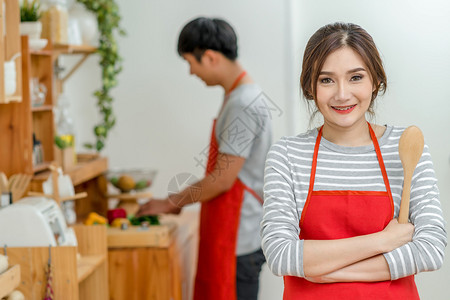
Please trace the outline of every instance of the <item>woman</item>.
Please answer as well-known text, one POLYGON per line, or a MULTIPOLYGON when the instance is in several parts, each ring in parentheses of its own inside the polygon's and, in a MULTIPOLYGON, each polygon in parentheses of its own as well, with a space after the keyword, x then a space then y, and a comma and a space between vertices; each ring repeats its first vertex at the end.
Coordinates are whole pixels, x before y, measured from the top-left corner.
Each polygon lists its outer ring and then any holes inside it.
POLYGON ((404 128, 387 125, 381 126, 367 122, 365 113, 373 114, 373 106, 378 93, 386 90, 386 77, 378 51, 370 35, 356 24, 334 23, 320 28, 310 39, 305 49, 301 78, 301 86, 308 103, 314 103, 318 111, 323 117, 323 126, 293 137, 285 137, 272 146, 266 161, 264 196, 264 215, 262 223, 262 246, 269 267, 275 275, 284 276, 284 299, 419 299, 413 275, 419 272, 436 270, 442 266, 445 247, 447 243, 436 180, 428 148, 426 145, 412 179, 409 224, 398 224, 397 219, 402 191, 403 171, 398 152, 398 142, 404 128))

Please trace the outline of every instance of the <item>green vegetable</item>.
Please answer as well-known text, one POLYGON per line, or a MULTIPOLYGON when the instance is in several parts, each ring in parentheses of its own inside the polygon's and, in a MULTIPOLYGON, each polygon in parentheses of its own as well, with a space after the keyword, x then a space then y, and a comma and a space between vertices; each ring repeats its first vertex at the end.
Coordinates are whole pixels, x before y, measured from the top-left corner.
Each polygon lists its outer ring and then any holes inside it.
POLYGON ((111 179, 110 177, 110 182, 115 186, 116 186, 119 180, 119 178, 117 177, 112 177, 111 179))
POLYGON ((147 222, 151 225, 160 225, 159 218, 158 216, 153 216, 150 215, 148 216, 134 217, 136 216, 129 217, 129 222, 130 220, 131 225, 140 226, 142 222, 147 222))
POLYGON ((54 142, 58 148, 63 149, 64 149, 70 146, 70 145, 67 141, 63 139, 59 136, 55 136, 54 138, 54 142))
POLYGON ((135 189, 142 189, 147 187, 148 186, 148 182, 145 180, 141 180, 137 182, 135 186, 135 189))

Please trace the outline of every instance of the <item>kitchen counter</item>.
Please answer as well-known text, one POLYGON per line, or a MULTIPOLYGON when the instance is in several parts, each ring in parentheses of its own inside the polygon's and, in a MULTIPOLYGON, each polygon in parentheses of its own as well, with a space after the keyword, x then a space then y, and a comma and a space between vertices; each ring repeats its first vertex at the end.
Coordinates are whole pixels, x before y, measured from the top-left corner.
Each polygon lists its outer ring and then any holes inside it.
POLYGON ((132 300, 143 300, 147 299, 162 300, 183 300, 192 298, 193 288, 197 257, 199 217, 199 211, 186 209, 179 215, 169 215, 160 217, 160 225, 151 225, 146 230, 133 226, 126 230, 122 230, 115 228, 108 228, 107 234, 108 238, 108 255, 110 299, 119 300, 123 299, 132 300))

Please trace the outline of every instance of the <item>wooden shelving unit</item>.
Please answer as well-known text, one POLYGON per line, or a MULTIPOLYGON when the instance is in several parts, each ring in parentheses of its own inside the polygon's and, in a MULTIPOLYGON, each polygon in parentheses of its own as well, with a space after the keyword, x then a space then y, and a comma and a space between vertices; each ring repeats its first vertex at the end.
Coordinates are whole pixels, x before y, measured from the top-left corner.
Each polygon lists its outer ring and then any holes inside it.
MULTIPOLYGON (((96 52, 96 48, 91 46, 57 45, 53 45, 50 41, 43 50, 30 50, 27 36, 19 36, 19 19, 11 25, 7 24, 10 29, 7 33, 5 42, 7 47, 4 58, 0 56, 0 75, 3 70, 3 60, 7 60, 14 53, 21 52, 21 58, 16 59, 17 63, 18 88, 16 93, 7 99, 3 99, 3 81, 0 80, 0 103, 7 103, 14 99, 22 102, 0 105, 0 130, 2 134, 0 138, 0 156, 4 159, 0 160, 0 171, 4 172, 8 177, 17 173, 24 173, 32 175, 42 171, 56 160, 55 152, 54 139, 56 132, 54 121, 54 108, 57 103, 58 96, 62 91, 63 84, 82 64, 88 56, 96 52), (31 98, 30 82, 31 78, 37 78, 39 82, 46 87, 47 92, 44 104, 38 107, 32 107, 31 98), (81 55, 80 61, 74 66, 62 78, 53 71, 58 64, 58 58, 62 55, 81 55), (33 166, 32 158, 33 154, 33 143, 32 138, 33 134, 41 143, 43 151, 43 163, 33 166), (11 29, 17 27, 16 31, 11 29)), ((8 9, 17 9, 16 15, 18 19, 18 5, 16 0, 0 0, 0 2, 6 1, 8 20, 13 20, 14 15, 8 9)), ((84 172, 83 167, 78 168, 80 174, 84 172)), ((77 175, 78 178, 84 175, 77 175)))
POLYGON ((21 103, 12 103, 0 105, 0 129, 2 133, 0 137, 0 154, 2 158, 0 161, 0 170, 5 173, 9 178, 12 174, 23 173, 31 175, 42 170, 54 160, 54 120, 53 109, 54 105, 53 82, 53 62, 52 57, 43 52, 31 52, 29 48, 28 36, 18 36, 21 47, 21 78, 23 94, 21 103), (30 82, 31 78, 38 78, 39 82, 46 86, 47 92, 43 107, 31 107, 31 99, 30 82), (33 132, 37 139, 41 141, 43 152, 43 159, 44 163, 34 166, 32 158, 33 154, 33 132))
MULTIPOLYGON (((107 269, 107 259, 106 226, 88 226, 78 225, 73 227, 77 235, 78 247, 62 246, 51 248, 51 259, 53 280, 52 285, 54 293, 54 299, 76 300, 80 299, 87 300, 109 300, 107 269), (82 257, 77 261, 77 251, 82 257)), ((0 295, 7 286, 21 291, 27 300, 42 300, 45 293, 46 273, 49 254, 49 248, 44 247, 7 248, 10 263, 17 265, 12 271, 8 271, 9 277, 0 276, 0 295), (22 279, 16 279, 21 276, 16 269, 20 269, 22 279), (14 281, 10 280, 10 276, 14 276, 14 281), (2 281, 14 283, 3 284, 2 281)), ((1 248, 0 253, 4 253, 1 248)))
MULTIPOLYGON (((17 84, 16 93, 9 97, 4 96, 4 80, 0 79, 0 170, 9 176, 20 173, 33 175, 29 190, 42 192, 42 182, 46 180, 50 173, 48 168, 55 160, 56 155, 54 143, 55 130, 54 117, 54 109, 63 84, 86 59, 89 55, 96 52, 96 48, 88 46, 52 45, 51 40, 43 50, 30 50, 27 36, 19 36, 19 2, 15 0, 0 0, 0 7, 5 6, 5 11, 0 14, 0 47, 5 50, 0 52, 0 74, 4 74, 4 63, 19 51, 21 55, 16 61, 17 84), (81 55, 81 60, 62 78, 54 71, 60 55, 75 55, 81 55), (46 87, 47 92, 43 106, 32 107, 30 84, 31 78, 35 78, 46 87), (33 165, 33 133, 41 143, 43 150, 43 162, 33 165)), ((108 288, 106 227, 77 225, 74 229, 77 235, 78 247, 51 247, 53 283, 55 299, 76 300, 81 299, 85 300, 94 299, 105 300, 109 299, 108 288), (81 253, 81 258, 77 260, 77 252, 81 253)), ((18 265, 0 276, 0 298, 9 291, 9 287, 18 282, 18 288, 25 296, 27 300, 42 300, 45 291, 46 271, 49 249, 45 247, 31 247, 27 248, 8 248, 8 255, 10 264, 18 265), (9 283, 14 278, 14 284, 9 283)), ((79 222, 92 211, 106 215, 107 206, 106 195, 106 180, 102 175, 108 168, 107 158, 93 157, 78 164, 68 172, 75 186, 76 193, 87 192, 89 197, 76 202, 76 210, 79 222)))
POLYGON ((14 265, 4 272, 0 274, 0 299, 1 299, 9 294, 19 286, 20 282, 20 265, 14 265))
POLYGON ((0 104, 4 103, 17 102, 22 101, 22 77, 21 70, 22 70, 20 57, 15 59, 16 79, 16 89, 15 93, 9 96, 5 96, 4 75, 4 62, 11 60, 16 53, 20 53, 21 49, 19 34, 19 22, 20 24, 19 3, 15 0, 0 0, 0 7, 5 12, 0 14, 0 46, 3 47, 0 56, 0 74, 2 74, 0 84, 0 104))

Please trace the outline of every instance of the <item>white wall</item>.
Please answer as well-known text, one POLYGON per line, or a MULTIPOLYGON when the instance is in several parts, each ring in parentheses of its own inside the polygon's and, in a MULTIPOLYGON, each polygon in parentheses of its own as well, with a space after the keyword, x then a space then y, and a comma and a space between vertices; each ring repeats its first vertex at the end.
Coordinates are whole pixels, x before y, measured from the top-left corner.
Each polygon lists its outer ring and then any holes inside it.
MULTIPOLYGON (((113 91, 118 122, 109 139, 103 154, 109 156, 111 167, 150 167, 160 170, 152 191, 157 196, 166 196, 168 181, 178 173, 189 172, 200 177, 204 170, 196 165, 194 160, 208 144, 210 124, 220 105, 222 91, 217 88, 205 88, 203 83, 189 74, 188 66, 176 53, 177 36, 182 26, 187 20, 200 15, 224 17, 233 24, 239 35, 240 61, 265 91, 283 110, 282 117, 274 117, 275 138, 305 130, 308 122, 304 106, 298 95, 298 82, 302 53, 308 37, 323 24, 339 20, 359 23, 372 34, 383 56, 389 81, 388 93, 380 100, 377 122, 401 125, 416 124, 421 128, 430 147, 440 185, 444 214, 449 220, 450 172, 449 164, 450 142, 448 131, 450 124, 446 73, 450 68, 450 5, 444 0, 359 1, 353 0, 341 1, 323 0, 319 2, 290 0, 281 1, 261 0, 238 1, 200 0, 192 1, 136 0, 132 1, 118 0, 128 36, 120 39, 120 47, 124 60, 124 70, 119 79, 121 84, 113 91)), ((73 102, 72 109, 76 116, 77 126, 77 147, 92 138, 92 128, 98 117, 92 92, 100 85, 96 56, 92 56, 64 87, 73 102)), ((446 280, 450 275, 450 268, 447 262, 441 271, 416 276, 422 299, 449 299, 445 289, 446 280)), ((282 280, 271 275, 266 266, 262 275, 260 300, 281 299, 282 280)), ((67 64, 73 63, 73 59, 66 59, 67 64)))

